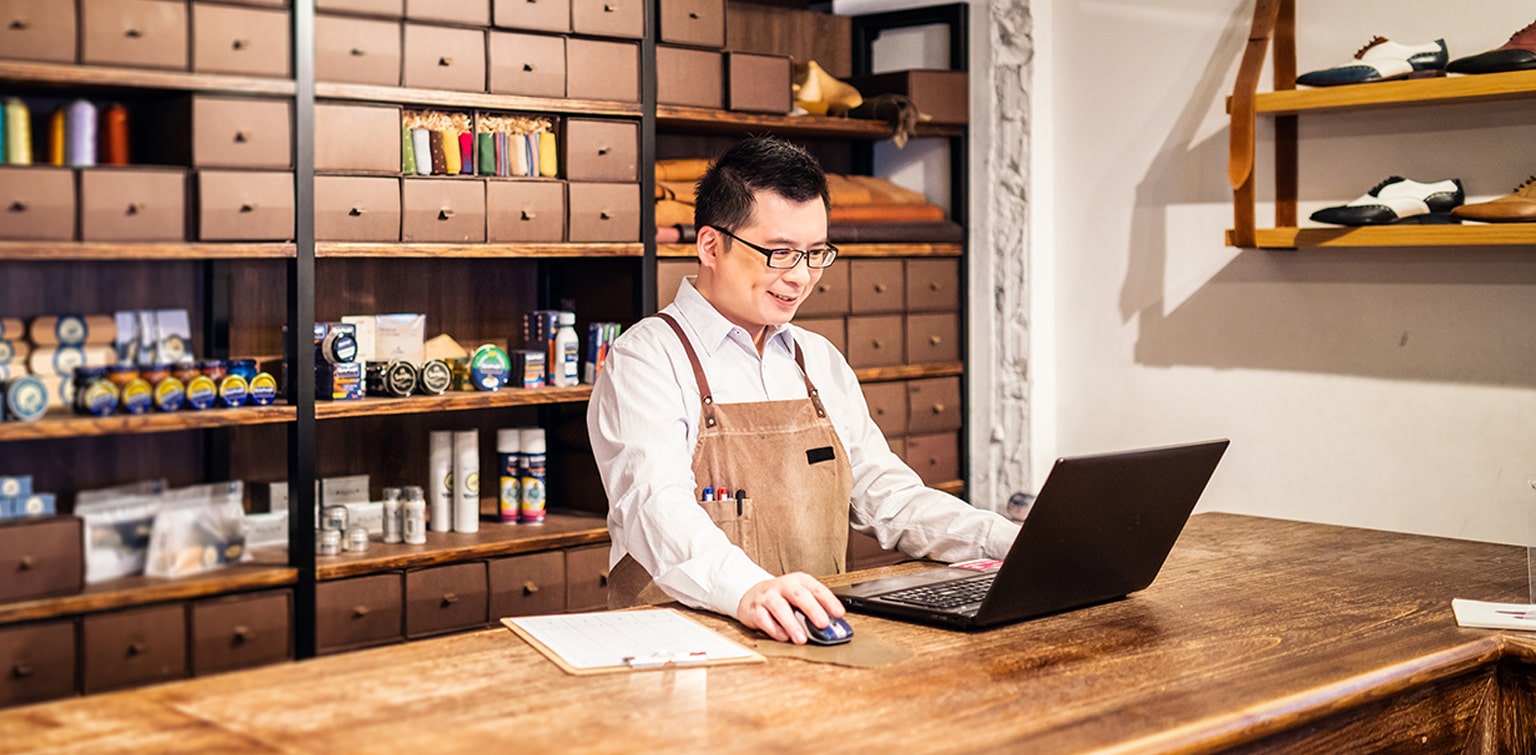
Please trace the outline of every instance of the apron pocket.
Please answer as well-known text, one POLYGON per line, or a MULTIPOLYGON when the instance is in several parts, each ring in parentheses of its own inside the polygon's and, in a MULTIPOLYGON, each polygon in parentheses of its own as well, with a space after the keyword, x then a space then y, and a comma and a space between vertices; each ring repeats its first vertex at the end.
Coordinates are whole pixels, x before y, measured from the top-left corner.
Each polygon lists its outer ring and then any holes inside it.
POLYGON ((746 498, 739 502, 735 499, 701 502, 711 519, 727 536, 730 542, 738 546, 754 561, 758 561, 758 555, 755 551, 756 545, 754 512, 752 499, 746 498))

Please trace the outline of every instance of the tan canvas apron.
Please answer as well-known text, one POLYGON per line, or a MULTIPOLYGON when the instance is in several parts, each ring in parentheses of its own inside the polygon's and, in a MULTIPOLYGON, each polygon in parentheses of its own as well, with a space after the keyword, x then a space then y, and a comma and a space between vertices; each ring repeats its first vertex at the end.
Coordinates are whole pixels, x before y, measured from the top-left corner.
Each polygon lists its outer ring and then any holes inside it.
MULTIPOLYGON (((749 497, 738 512, 737 500, 700 502, 717 526, 756 563, 776 576, 800 570, 817 576, 845 572, 852 476, 850 461, 805 369, 803 354, 797 343, 794 352, 808 391, 807 399, 716 404, 695 350, 677 322, 667 314, 657 314, 676 332, 690 360, 702 401, 698 439, 691 464, 696 484, 695 501, 699 501, 704 487, 725 485, 730 491, 745 490, 749 497)), ((608 606, 615 608, 669 601, 640 563, 627 553, 610 573, 608 606)))

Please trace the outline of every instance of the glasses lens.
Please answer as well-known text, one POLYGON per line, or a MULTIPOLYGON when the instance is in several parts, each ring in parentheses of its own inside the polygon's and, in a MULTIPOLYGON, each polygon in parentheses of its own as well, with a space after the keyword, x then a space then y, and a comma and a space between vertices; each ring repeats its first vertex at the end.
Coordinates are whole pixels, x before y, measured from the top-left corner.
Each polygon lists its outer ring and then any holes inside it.
POLYGON ((815 268, 822 268, 830 266, 835 258, 837 250, 828 248, 808 250, 806 253, 808 265, 815 268))
POLYGON ((779 268, 789 268, 793 267, 798 263, 801 254, 799 251, 790 249, 774 249, 769 252, 768 257, 770 267, 779 268))

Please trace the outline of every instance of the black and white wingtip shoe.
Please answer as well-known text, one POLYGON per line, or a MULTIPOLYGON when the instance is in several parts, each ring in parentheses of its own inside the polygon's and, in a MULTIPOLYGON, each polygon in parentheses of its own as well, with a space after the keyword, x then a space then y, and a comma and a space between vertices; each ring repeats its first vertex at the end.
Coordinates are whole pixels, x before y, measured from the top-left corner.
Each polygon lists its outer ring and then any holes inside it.
POLYGON ((1397 176, 1391 176, 1360 197, 1345 205, 1318 210, 1309 217, 1316 222, 1348 226, 1399 224, 1452 224, 1460 222, 1449 213, 1465 202, 1465 196, 1460 179, 1447 179, 1432 183, 1420 183, 1397 176))
POLYGON ((1356 53, 1352 60, 1334 67, 1307 73, 1297 78, 1297 84, 1316 87, 1332 86, 1421 77, 1443 76, 1448 62, 1448 51, 1443 39, 1416 45, 1406 45, 1393 42, 1377 35, 1356 53))

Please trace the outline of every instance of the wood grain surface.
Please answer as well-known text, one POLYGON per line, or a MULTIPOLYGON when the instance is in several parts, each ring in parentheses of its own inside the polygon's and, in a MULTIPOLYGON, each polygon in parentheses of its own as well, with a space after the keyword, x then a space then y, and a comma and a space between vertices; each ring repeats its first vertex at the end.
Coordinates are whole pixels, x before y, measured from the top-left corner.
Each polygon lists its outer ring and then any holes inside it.
POLYGON ((1385 107, 1500 101, 1525 98, 1536 94, 1536 73, 1528 71, 1511 72, 1473 76, 1460 76, 1372 83, 1359 85, 1279 91, 1258 94, 1255 101, 1257 113, 1271 115, 1373 109, 1385 107))
POLYGON ((289 585, 295 581, 297 572, 284 563, 279 565, 241 564, 204 574, 174 579, 134 576, 86 586, 79 594, 6 603, 0 603, 0 625, 23 621, 215 595, 246 590, 289 585))
POLYGON ((103 87, 132 87, 220 93, 282 95, 292 96, 296 91, 296 84, 290 79, 260 78, 112 67, 12 61, 0 61, 0 81, 103 87))
MULTIPOLYGON (((839 252, 838 259, 849 258, 924 257, 957 257, 962 255, 962 245, 954 243, 852 243, 838 246, 839 252)), ((695 258, 698 253, 695 244, 657 244, 657 256, 661 258, 695 258)))
POLYGON ((195 242, 178 243, 140 242, 0 242, 0 260, 17 261, 51 261, 68 260, 91 261, 246 259, 255 258, 291 258, 295 256, 295 244, 278 242, 266 243, 217 243, 195 242))
POLYGON ((476 92, 323 82, 315 84, 315 97, 325 99, 352 100, 407 104, 416 107, 438 106, 443 107, 477 108, 545 113, 567 113, 583 115, 626 116, 640 117, 642 108, 639 103, 557 98, 546 98, 476 92))
MULTIPOLYGON (((1262 249, 1289 249, 1319 247, 1434 247, 1457 246, 1528 246, 1536 243, 1536 223, 1506 223, 1497 224, 1301 228, 1289 227, 1256 229, 1256 246, 1262 249)), ((1234 245, 1228 230, 1227 245, 1234 245)))
MULTIPOLYGON (((1221 514, 1194 516, 1156 583, 1125 600, 976 633, 963 633, 855 615, 855 632, 918 651, 911 661, 880 669, 852 669, 772 657, 766 665, 570 677, 504 630, 490 630, 215 677, 0 712, 0 738, 9 750, 210 750, 237 752, 479 752, 514 745, 520 751, 610 751, 811 752, 839 743, 862 751, 1197 752, 1230 749, 1329 752, 1411 747, 1428 751, 1510 751, 1531 740, 1529 665, 1534 645, 1498 632, 1457 628, 1449 605, 1453 596, 1516 602, 1527 597, 1526 555, 1522 548, 1221 514)), ((692 614, 733 639, 751 640, 733 621, 692 614)))

